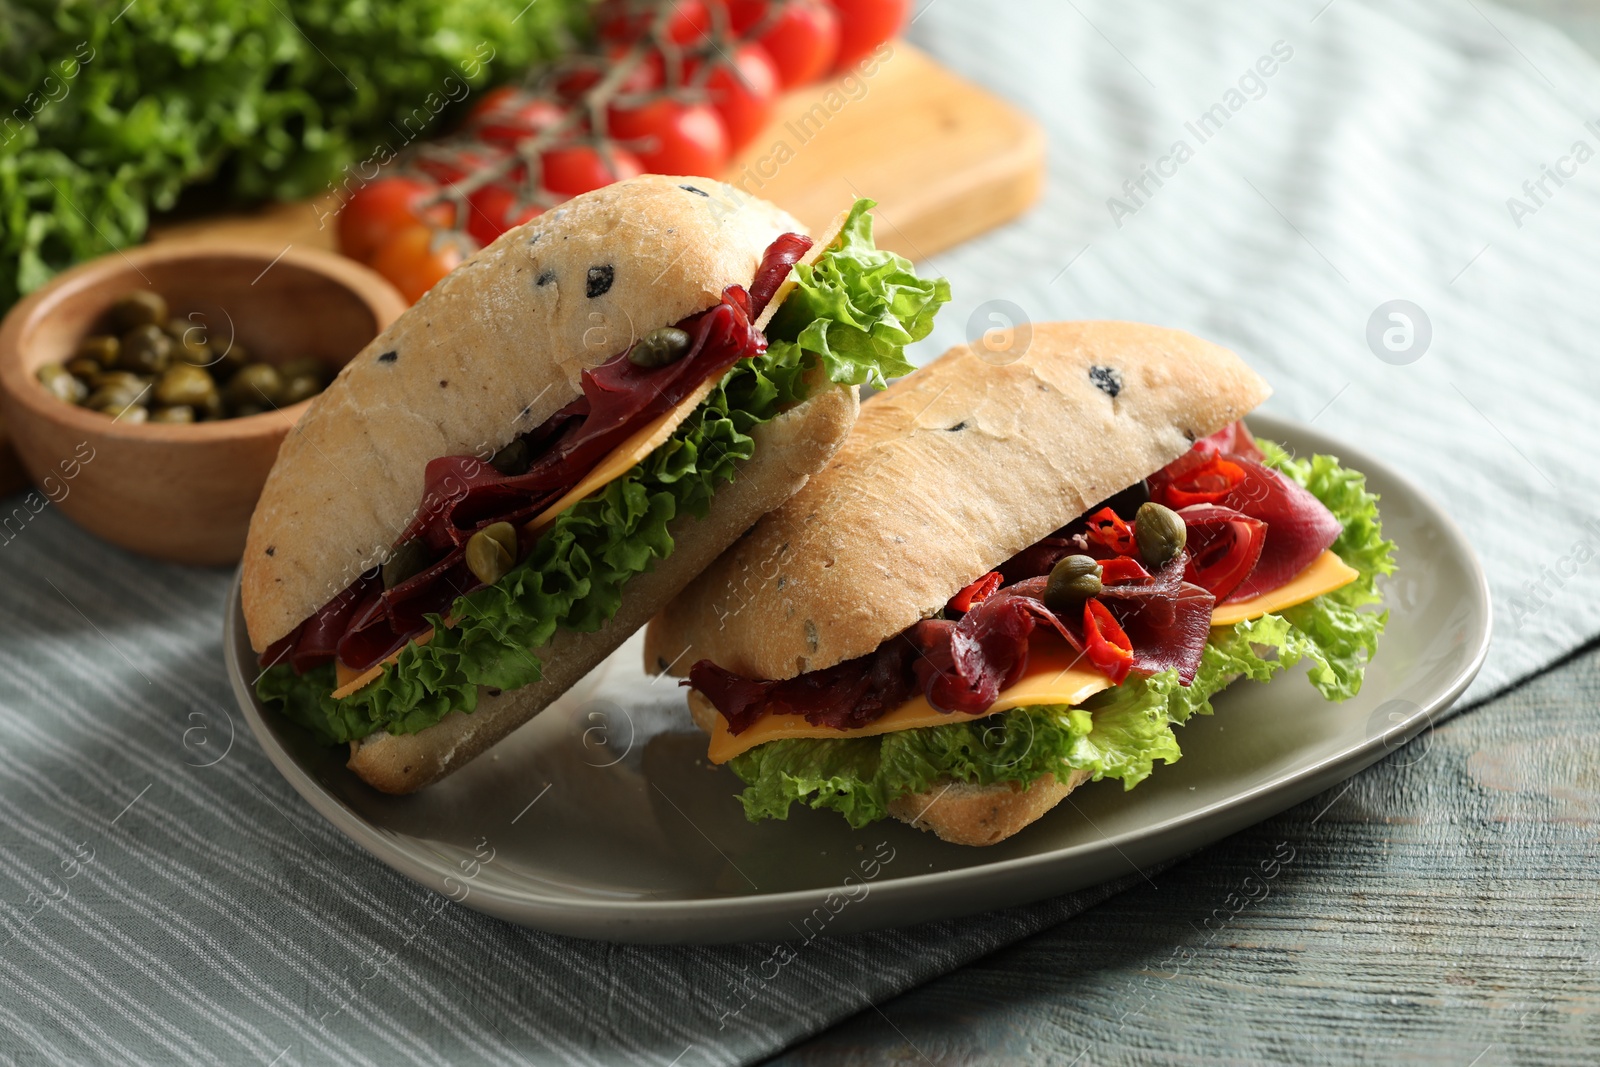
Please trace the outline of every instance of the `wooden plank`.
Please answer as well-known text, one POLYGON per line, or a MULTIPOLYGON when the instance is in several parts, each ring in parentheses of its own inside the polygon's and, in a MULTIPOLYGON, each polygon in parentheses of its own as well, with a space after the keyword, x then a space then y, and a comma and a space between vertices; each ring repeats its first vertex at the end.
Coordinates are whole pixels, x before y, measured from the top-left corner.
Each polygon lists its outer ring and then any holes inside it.
MULTIPOLYGON (((887 47, 891 54, 863 77, 853 76, 787 94, 770 129, 732 162, 726 181, 788 209, 811 230, 819 230, 858 195, 878 200, 878 244, 915 259, 926 258, 1019 215, 1038 198, 1044 178, 1044 140, 1036 122, 1012 106, 944 69, 911 46, 896 40, 887 47)), ((256 211, 155 226, 151 240, 201 236, 227 241, 275 242, 335 248, 331 196, 314 201, 268 205, 256 211)))

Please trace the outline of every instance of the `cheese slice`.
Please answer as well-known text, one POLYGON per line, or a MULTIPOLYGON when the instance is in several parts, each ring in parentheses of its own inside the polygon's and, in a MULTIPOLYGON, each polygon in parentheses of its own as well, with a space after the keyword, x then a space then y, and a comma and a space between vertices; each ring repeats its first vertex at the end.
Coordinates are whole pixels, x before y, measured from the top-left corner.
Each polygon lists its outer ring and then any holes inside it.
POLYGON ((1248 599, 1219 605, 1214 610, 1210 621, 1213 627, 1229 625, 1285 609, 1345 586, 1359 577, 1359 572, 1347 564, 1331 550, 1326 550, 1289 582, 1278 588, 1248 599))
POLYGON ((923 697, 912 699, 865 726, 848 730, 812 725, 799 714, 767 714, 737 736, 730 732, 725 718, 710 707, 708 698, 691 689, 690 700, 710 710, 714 725, 707 757, 718 765, 764 742, 792 738, 857 738, 922 727, 972 721, 1019 707, 1039 705, 1076 705, 1112 685, 1110 679, 1081 661, 1081 657, 1062 641, 1038 641, 1030 651, 1027 672, 1014 685, 1002 691, 992 705, 980 714, 941 713, 923 697))

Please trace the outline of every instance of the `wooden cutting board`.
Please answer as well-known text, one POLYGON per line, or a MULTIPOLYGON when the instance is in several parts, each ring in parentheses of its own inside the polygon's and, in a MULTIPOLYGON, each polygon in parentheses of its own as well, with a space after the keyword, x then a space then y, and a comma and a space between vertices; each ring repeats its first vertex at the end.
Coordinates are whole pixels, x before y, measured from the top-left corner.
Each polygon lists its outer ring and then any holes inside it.
MULTIPOLYGON (((1014 107, 948 71, 911 46, 897 40, 888 46, 891 54, 865 75, 812 86, 785 96, 772 127, 736 159, 724 179, 747 191, 779 204, 816 232, 859 195, 877 200, 875 236, 879 245, 919 261, 1020 215, 1038 198, 1044 178, 1044 139, 1038 124, 1014 107)), ((251 211, 154 225, 149 240, 202 237, 228 241, 335 248, 332 194, 317 200, 274 204, 251 211)), ((26 484, 0 424, 0 497, 26 484)))

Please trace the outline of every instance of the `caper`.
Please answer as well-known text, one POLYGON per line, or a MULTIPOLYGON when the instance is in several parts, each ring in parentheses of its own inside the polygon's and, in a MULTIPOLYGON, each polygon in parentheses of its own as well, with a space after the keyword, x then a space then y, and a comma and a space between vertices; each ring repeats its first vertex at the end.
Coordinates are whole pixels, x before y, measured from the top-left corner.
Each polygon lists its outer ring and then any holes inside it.
POLYGON ((219 352, 213 349, 212 362, 207 366, 214 378, 220 382, 228 381, 235 374, 251 361, 248 351, 242 344, 235 342, 226 346, 219 352))
POLYGON ((1135 538, 1146 566, 1153 568, 1161 567, 1178 555, 1186 545, 1186 525, 1182 517, 1171 509, 1152 501, 1147 501, 1138 508, 1135 517, 1135 538))
POLYGON ((166 324, 165 331, 175 341, 174 358, 184 363, 203 367, 208 366, 216 359, 207 340, 205 327, 198 323, 193 323, 183 319, 172 319, 166 324))
POLYGON ((1050 572, 1043 600, 1047 607, 1056 612, 1065 612, 1081 606, 1084 601, 1102 593, 1102 566, 1090 556, 1078 554, 1065 557, 1056 563, 1050 572))
POLYGON ((130 424, 141 424, 149 421, 149 411, 144 405, 134 404, 117 411, 106 411, 105 413, 111 415, 114 420, 130 424))
POLYGON ((487 585, 496 582, 510 570, 515 561, 517 539, 514 527, 508 522, 501 521, 490 525, 474 533, 467 543, 465 550, 465 561, 470 571, 482 582, 487 585))
POLYGON ((196 421, 195 409, 187 405, 172 405, 158 408, 150 414, 149 421, 153 423, 168 424, 188 424, 196 421))
POLYGON ((68 372, 87 385, 92 385, 103 372, 103 367, 95 360, 83 357, 76 357, 66 363, 65 368, 68 372))
POLYGON ((280 374, 287 380, 299 377, 310 377, 320 382, 326 380, 328 368, 322 361, 311 357, 302 357, 283 362, 278 367, 280 374))
POLYGON ((120 348, 119 338, 112 335, 93 335, 84 339, 79 345, 75 353, 75 358, 91 360, 101 367, 110 367, 116 364, 120 348))
POLYGON ((130 293, 116 301, 109 310, 109 319, 115 331, 120 334, 145 325, 159 326, 169 318, 166 300, 158 294, 147 290, 141 290, 130 293))
POLYGON ((262 363, 252 363, 241 368, 228 383, 225 398, 236 407, 247 405, 253 405, 264 408, 278 406, 283 394, 283 380, 277 369, 270 364, 262 363))
POLYGON ((59 363, 47 363, 40 366, 36 374, 39 381, 45 388, 60 399, 70 404, 79 404, 88 396, 87 386, 59 363))
POLYGON ((630 349, 628 359, 636 366, 651 368, 668 365, 682 358, 688 351, 692 342, 687 331, 673 327, 661 327, 649 332, 630 349))
POLYGON ((414 538, 397 547, 381 568, 382 581, 385 589, 393 588, 427 568, 433 560, 425 542, 420 538, 414 538))
POLYGON ((148 410, 143 404, 138 402, 140 398, 115 389, 111 390, 101 389, 90 396, 87 406, 102 413, 124 422, 133 423, 142 423, 148 419, 148 410))
POLYGON ((246 403, 234 406, 225 417, 241 418, 248 417, 264 413, 267 409, 259 404, 246 403))
POLYGON ((492 467, 503 475, 512 476, 520 475, 527 472, 531 459, 530 451, 525 438, 517 437, 493 455, 489 462, 492 467))
POLYGON ((137 395, 150 381, 145 377, 131 372, 114 370, 100 373, 91 384, 97 391, 106 388, 113 388, 129 391, 131 395, 137 395))
POLYGON ((211 421, 223 418, 225 413, 225 408, 220 393, 214 390, 204 398, 203 402, 196 409, 197 418, 201 421, 211 421))
POLYGON ((119 414, 126 408, 140 404, 146 394, 148 386, 135 376, 127 375, 132 381, 121 379, 102 382, 86 400, 86 406, 113 415, 119 414))
POLYGON ((170 361, 175 342, 159 327, 153 324, 145 324, 131 329, 122 336, 117 364, 121 369, 143 373, 154 374, 163 371, 170 361))
POLYGON ((163 372, 154 387, 154 395, 157 402, 165 406, 194 406, 204 403, 206 396, 215 392, 215 383, 203 368, 182 363, 176 363, 163 372))
POLYGON ((283 388, 281 402, 284 405, 294 404, 316 395, 322 390, 323 384, 319 378, 311 375, 299 375, 286 378, 283 388))

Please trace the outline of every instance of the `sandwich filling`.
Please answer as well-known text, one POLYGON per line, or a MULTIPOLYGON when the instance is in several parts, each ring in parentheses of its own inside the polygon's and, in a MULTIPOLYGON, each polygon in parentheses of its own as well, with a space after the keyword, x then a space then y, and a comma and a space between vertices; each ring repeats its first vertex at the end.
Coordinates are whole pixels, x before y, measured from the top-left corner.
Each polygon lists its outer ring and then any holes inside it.
POLYGON ((689 343, 670 363, 630 357, 641 342, 582 375, 582 396, 489 457, 449 456, 428 463, 423 501, 383 567, 366 573, 264 654, 257 694, 330 743, 355 740, 379 730, 406 734, 431 726, 452 710, 474 711, 479 686, 513 690, 541 677, 537 651, 559 627, 586 633, 600 628, 620 607, 622 585, 674 550, 667 524, 682 513, 703 517, 717 486, 730 481, 755 450, 750 430, 807 399, 809 383, 820 378, 842 385, 876 384, 909 370, 902 348, 929 333, 936 309, 950 297, 946 281, 919 278, 906 260, 873 246, 868 200, 855 203, 836 241, 813 263, 798 262, 811 244, 803 235, 785 234, 769 247, 749 289, 730 285, 719 303, 677 324, 689 343), (499 522, 515 530, 515 555, 504 575, 487 584, 470 565, 468 546, 474 535, 499 522), (660 444, 576 502, 567 502, 679 407, 699 402, 660 444), (792 270, 795 284, 764 332, 754 324, 792 270))
POLYGON ((1306 658, 1311 682, 1330 701, 1354 696, 1388 614, 1357 610, 1378 600, 1376 576, 1392 571, 1392 543, 1383 540, 1373 497, 1361 476, 1324 455, 1300 462, 1271 442, 1256 442, 1240 422, 1204 440, 1165 469, 1008 560, 958 593, 936 618, 923 620, 864 657, 782 681, 746 679, 703 660, 690 671, 691 700, 716 708, 710 758, 730 764, 748 786, 742 798, 750 818, 785 817, 793 801, 838 810, 857 827, 886 816, 889 801, 948 782, 1027 784, 1050 773, 1065 781, 1077 769, 1136 785, 1158 760, 1174 762, 1181 753, 1171 727, 1210 709, 1210 697, 1238 675, 1261 680, 1306 658), (1188 529, 1185 547, 1161 566, 1145 566, 1132 513, 1146 498, 1176 511, 1188 529), (1066 611, 1046 606, 1046 575, 1067 555, 1091 555, 1103 571, 1102 590, 1066 611))

